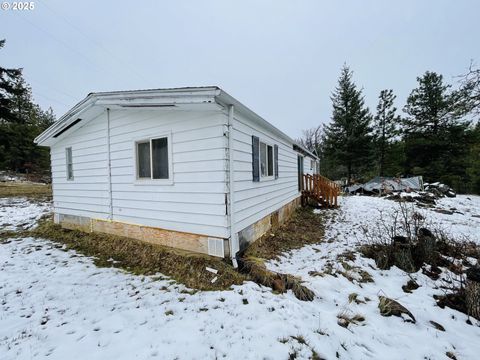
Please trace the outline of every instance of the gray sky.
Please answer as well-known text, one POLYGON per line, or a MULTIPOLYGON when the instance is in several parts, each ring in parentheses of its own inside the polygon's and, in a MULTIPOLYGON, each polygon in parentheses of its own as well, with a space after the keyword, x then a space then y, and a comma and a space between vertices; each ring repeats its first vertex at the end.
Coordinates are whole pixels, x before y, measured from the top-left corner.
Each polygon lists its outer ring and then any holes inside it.
POLYGON ((330 119, 331 111, 330 96, 344 62, 354 70, 354 80, 364 91, 367 105, 374 111, 380 89, 392 88, 398 96, 397 106, 401 108, 420 74, 429 69, 442 73, 447 81, 454 82, 454 76, 465 72, 471 59, 480 64, 480 0, 406 0, 295 1, 263 0, 221 1, 72 1, 35 1, 35 9, 30 11, 0 10, 0 38, 7 38, 6 47, 0 51, 0 61, 3 66, 24 67, 24 77, 32 86, 35 99, 44 109, 51 105, 58 117, 90 92, 97 91, 208 85, 218 85, 263 117, 291 136, 298 137, 303 129, 315 126, 330 119))

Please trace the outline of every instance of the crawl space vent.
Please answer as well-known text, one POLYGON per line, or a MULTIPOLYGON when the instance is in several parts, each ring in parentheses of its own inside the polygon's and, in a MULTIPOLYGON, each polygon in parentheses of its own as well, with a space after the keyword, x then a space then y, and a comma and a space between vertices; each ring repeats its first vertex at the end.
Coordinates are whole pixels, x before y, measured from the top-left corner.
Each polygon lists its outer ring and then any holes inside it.
POLYGON ((212 238, 208 238, 208 254, 214 256, 220 257, 224 258, 224 240, 222 239, 212 238))

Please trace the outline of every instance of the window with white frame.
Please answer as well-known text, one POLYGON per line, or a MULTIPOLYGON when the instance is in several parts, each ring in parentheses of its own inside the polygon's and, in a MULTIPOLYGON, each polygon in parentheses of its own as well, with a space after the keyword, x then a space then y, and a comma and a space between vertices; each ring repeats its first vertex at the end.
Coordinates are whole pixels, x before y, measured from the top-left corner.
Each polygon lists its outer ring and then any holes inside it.
POLYGON ((169 147, 169 136, 148 139, 136 142, 137 179, 141 180, 148 179, 154 179, 152 180, 162 179, 166 180, 170 178, 169 147))
POLYGON ((274 175, 274 165, 273 152, 273 148, 272 146, 262 142, 260 142, 260 171, 261 177, 270 177, 274 175))
POLYGON ((66 174, 67 180, 73 180, 74 177, 73 172, 73 164, 72 149, 71 147, 67 147, 66 150, 66 174))

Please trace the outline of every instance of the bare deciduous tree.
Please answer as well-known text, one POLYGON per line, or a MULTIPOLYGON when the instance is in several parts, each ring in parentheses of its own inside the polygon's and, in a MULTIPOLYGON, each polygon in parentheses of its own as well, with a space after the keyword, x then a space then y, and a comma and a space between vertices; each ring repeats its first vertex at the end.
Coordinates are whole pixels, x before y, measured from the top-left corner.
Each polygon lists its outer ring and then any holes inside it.
POLYGON ((298 140, 300 144, 309 150, 313 152, 315 151, 318 152, 321 144, 322 136, 323 132, 322 127, 320 124, 319 126, 308 129, 302 131, 302 137, 298 140))
POLYGON ((467 73, 459 76, 461 86, 460 93, 465 105, 465 109, 467 112, 471 112, 477 115, 480 115, 480 68, 478 67, 472 62, 467 73))

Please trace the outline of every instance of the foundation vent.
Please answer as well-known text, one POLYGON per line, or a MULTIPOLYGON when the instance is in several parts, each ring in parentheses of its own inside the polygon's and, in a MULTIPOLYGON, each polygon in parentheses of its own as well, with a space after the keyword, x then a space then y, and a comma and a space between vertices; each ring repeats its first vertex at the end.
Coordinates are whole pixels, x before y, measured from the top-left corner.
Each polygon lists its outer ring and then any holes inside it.
POLYGON ((224 241, 223 239, 215 238, 208 238, 208 255, 216 256, 219 257, 223 258, 224 256, 224 241))

